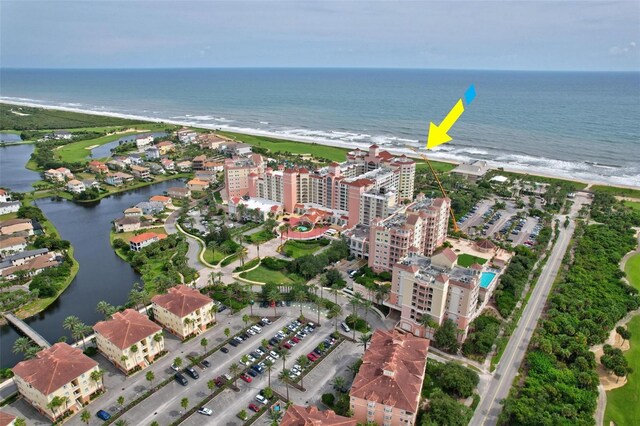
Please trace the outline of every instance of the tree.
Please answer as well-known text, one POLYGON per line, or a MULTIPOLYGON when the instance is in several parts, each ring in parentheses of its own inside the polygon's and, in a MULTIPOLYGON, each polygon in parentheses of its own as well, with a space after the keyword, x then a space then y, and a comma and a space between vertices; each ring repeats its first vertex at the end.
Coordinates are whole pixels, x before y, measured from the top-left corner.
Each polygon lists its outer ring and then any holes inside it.
MULTIPOLYGON (((302 355, 296 359, 296 361, 300 366, 300 367, 303 371, 307 366, 310 361, 309 360, 306 356, 302 355)), ((304 376, 302 375, 301 375, 300 380, 300 385, 304 388, 303 381, 304 376)))
POLYGON ((444 364, 436 376, 443 390, 449 394, 461 398, 467 398, 472 395, 474 390, 479 382, 478 374, 471 370, 463 366, 453 362, 449 362, 444 364))
POLYGON ((127 421, 123 419, 119 419, 114 422, 115 426, 127 426, 129 425, 128 421, 127 421))
POLYGON ((618 326, 617 328, 616 326, 616 332, 619 334, 622 339, 621 347, 623 345, 625 341, 630 339, 631 337, 631 332, 628 331, 628 329, 622 326, 618 326))
POLYGON ((281 381, 285 384, 286 390, 286 400, 289 401, 289 380, 290 370, 286 369, 283 369, 278 376, 281 381))
POLYGON ((358 342, 359 346, 363 346, 363 352, 366 352, 367 347, 372 338, 372 334, 368 333, 367 334, 363 334, 359 336, 358 342))
POLYGON ((236 363, 232 363, 229 368, 230 371, 234 379, 234 386, 237 387, 236 385, 237 381, 237 377, 240 370, 240 366, 236 363))
POLYGON ((193 324, 194 320, 188 317, 184 319, 184 324, 186 328, 186 334, 187 336, 191 334, 192 333, 191 326, 193 324))
POLYGON ((155 378, 153 371, 148 371, 145 376, 146 380, 149 382, 151 387, 153 387, 153 382, 155 378))
POLYGON ((210 380, 207 382, 207 386, 211 393, 213 393, 216 387, 215 381, 214 380, 210 380))
POLYGON ((26 420, 22 418, 16 418, 14 422, 14 426, 27 426, 26 420))
POLYGON ((300 289, 294 292, 294 300, 299 303, 300 303, 300 316, 302 316, 303 315, 302 310, 302 304, 308 300, 308 295, 306 289, 300 289))
POLYGON ((271 373, 273 366, 273 362, 270 360, 265 360, 264 362, 268 372, 268 387, 271 387, 271 373))
POLYGON ((31 341, 28 337, 20 337, 15 340, 15 341, 12 348, 12 352, 15 354, 21 353, 26 354, 33 345, 31 341))
POLYGON ((228 327, 224 329, 224 333, 227 339, 230 337, 231 333, 230 327, 229 329, 228 327))
POLYGON ((58 396, 56 396, 52 398, 52 400, 47 404, 47 408, 49 408, 52 412, 54 420, 58 417, 58 410, 64 403, 64 399, 58 396))
POLYGON ((117 399, 117 403, 120 407, 120 409, 122 409, 124 405, 125 399, 123 395, 120 395, 117 399))
POLYGON ((84 410, 83 410, 80 416, 81 421, 85 423, 85 424, 89 424, 89 423, 91 419, 91 415, 88 411, 84 410))
POLYGON ((203 348, 205 354, 206 353, 208 344, 209 343, 207 339, 206 338, 202 338, 200 342, 200 344, 203 348))
POLYGON ((182 398, 180 404, 182 408, 186 411, 187 408, 189 404, 189 402, 188 398, 182 398))
POLYGON ((433 334, 434 330, 438 327, 438 323, 427 314, 422 314, 419 320, 418 319, 418 323, 424 327, 425 327, 425 337, 429 336, 433 336, 433 334))
POLYGON ((432 395, 429 401, 429 408, 426 417, 427 422, 422 425, 437 425, 460 426, 464 426, 468 425, 473 413, 469 408, 464 405, 459 403, 454 399, 440 391, 435 391, 432 395))
POLYGON ((96 311, 101 314, 104 315, 104 319, 106 320, 110 319, 113 314, 116 310, 114 306, 105 301, 99 301, 96 307, 96 311))
POLYGON ((242 316, 242 320, 244 323, 246 329, 248 323, 251 319, 251 317, 249 315, 245 314, 242 316))
POLYGON ((100 388, 102 389, 104 388, 103 379, 104 374, 104 370, 95 370, 90 373, 90 379, 96 383, 96 384, 100 383, 100 388))
POLYGON ((341 392, 342 392, 346 384, 346 379, 341 376, 337 376, 333 379, 332 383, 334 390, 341 392))
POLYGON ((277 304, 281 299, 281 295, 280 291, 276 288, 272 288, 267 292, 266 297, 268 302, 272 304, 273 304, 274 312, 274 316, 277 316, 277 309, 276 311, 277 304))
POLYGON ((137 344, 133 344, 130 348, 130 352, 134 354, 134 360, 137 366, 138 362, 138 356, 137 354, 139 350, 137 344))
POLYGON ((338 324, 339 318, 342 313, 342 308, 340 305, 334 304, 329 310, 329 318, 333 318, 335 321, 334 320, 335 328, 336 333, 338 329, 338 324))
POLYGON ((451 320, 447 318, 434 334, 434 346, 450 353, 457 353, 459 349, 459 343, 457 337, 457 332, 458 332, 456 324, 451 320))
POLYGON ((283 369, 286 368, 286 361, 288 353, 284 348, 279 348, 275 350, 277 351, 276 352, 282 359, 283 365, 283 369))
POLYGON ((77 316, 69 316, 64 319, 63 324, 63 328, 71 332, 72 336, 75 341, 75 337, 73 337, 73 331, 77 329, 82 322, 80 320, 77 316))
POLYGON ((163 330, 161 330, 161 331, 155 334, 153 338, 153 339, 156 344, 159 350, 160 344, 163 340, 163 330))

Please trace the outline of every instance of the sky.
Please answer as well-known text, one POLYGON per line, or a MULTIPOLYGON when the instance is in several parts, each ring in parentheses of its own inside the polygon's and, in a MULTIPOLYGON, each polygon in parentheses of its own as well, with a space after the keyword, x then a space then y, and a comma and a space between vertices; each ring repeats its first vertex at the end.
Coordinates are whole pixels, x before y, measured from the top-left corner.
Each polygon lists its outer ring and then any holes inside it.
POLYGON ((405 68, 620 71, 640 70, 640 1, 366 1, 222 1, 140 0, 118 1, 0 0, 0 67, 61 68, 266 67, 360 67, 405 68))

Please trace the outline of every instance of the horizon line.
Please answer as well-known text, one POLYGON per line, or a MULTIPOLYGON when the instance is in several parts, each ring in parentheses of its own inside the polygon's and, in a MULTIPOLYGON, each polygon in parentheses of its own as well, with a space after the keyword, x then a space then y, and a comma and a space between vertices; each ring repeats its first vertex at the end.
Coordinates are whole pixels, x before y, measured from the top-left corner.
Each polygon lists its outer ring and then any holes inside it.
POLYGON ((521 69, 499 68, 436 68, 414 67, 379 67, 337 66, 333 67, 311 66, 230 66, 175 67, 173 66, 147 67, 77 67, 6 67, 0 66, 0 71, 5 70, 70 70, 81 71, 104 70, 215 70, 245 69, 266 70, 396 70, 419 71, 460 71, 475 72, 479 71, 486 72, 536 72, 565 73, 640 73, 640 69, 634 70, 604 70, 554 69, 521 69))

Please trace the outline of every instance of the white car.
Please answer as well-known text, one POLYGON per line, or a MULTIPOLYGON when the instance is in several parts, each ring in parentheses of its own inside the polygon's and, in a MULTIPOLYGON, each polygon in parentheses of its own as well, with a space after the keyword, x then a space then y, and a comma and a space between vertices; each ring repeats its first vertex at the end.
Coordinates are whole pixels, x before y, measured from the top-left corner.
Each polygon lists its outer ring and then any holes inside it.
POLYGON ((274 358, 274 359, 278 359, 281 357, 274 351, 270 351, 270 356, 274 358))
POLYGON ((180 372, 180 368, 178 367, 174 364, 172 364, 171 367, 171 369, 177 372, 180 372))
POLYGON ((275 359, 271 356, 270 355, 266 357, 265 360, 267 360, 272 363, 275 363, 275 359))
POLYGON ((301 372, 297 370, 290 370, 289 375, 291 378, 300 376, 301 372))
POLYGON ((258 348, 254 351, 256 352, 262 356, 266 353, 259 348, 258 348))
POLYGON ((260 333, 262 332, 262 328, 257 325, 253 325, 251 328, 251 330, 255 331, 256 333, 260 333))
POLYGON ((263 318, 260 320, 267 324, 271 324, 271 321, 267 318, 263 318))
POLYGON ((256 395, 255 399, 259 402, 263 404, 266 404, 268 401, 265 397, 259 394, 257 395, 256 395))
POLYGON ((203 407, 198 410, 198 413, 205 415, 210 416, 212 415, 213 411, 212 409, 205 407, 203 407))
POLYGON ((257 334, 256 333, 252 328, 250 328, 246 331, 249 335, 253 336, 257 334))

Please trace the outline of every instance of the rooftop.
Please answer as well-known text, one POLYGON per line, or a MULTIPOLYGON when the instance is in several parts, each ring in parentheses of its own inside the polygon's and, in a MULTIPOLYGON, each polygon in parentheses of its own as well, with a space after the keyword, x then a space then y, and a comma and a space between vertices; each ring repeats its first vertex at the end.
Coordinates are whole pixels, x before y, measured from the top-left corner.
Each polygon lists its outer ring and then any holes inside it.
POLYGON ((127 309, 122 312, 116 312, 113 316, 111 320, 98 322, 93 328, 96 332, 100 334, 120 349, 125 349, 149 336, 159 332, 163 329, 153 322, 146 316, 132 309, 127 309))
POLYGON ((306 407, 295 405, 291 405, 286 411, 280 422, 280 426, 356 426, 359 422, 353 418, 339 416, 333 410, 320 411, 317 407, 313 406, 306 407))
POLYGON ((196 290, 183 285, 179 285, 169 289, 168 293, 154 296, 152 302, 166 309, 181 318, 198 309, 212 302, 213 300, 196 290))

